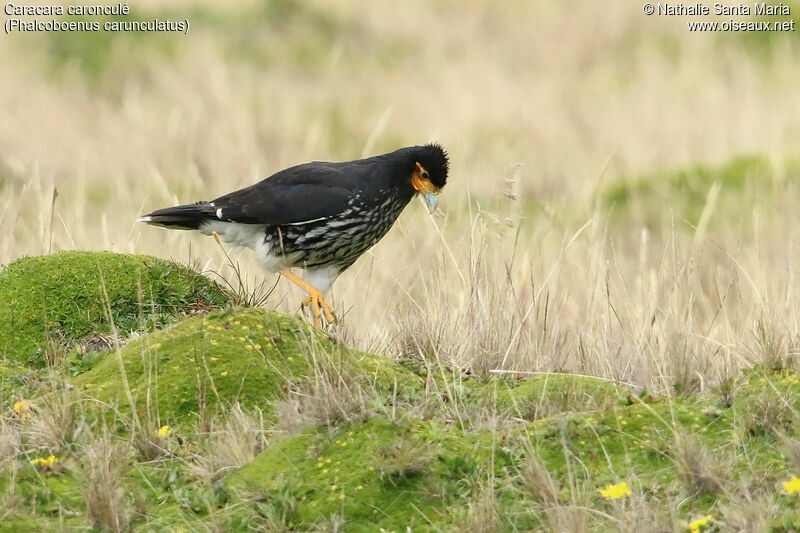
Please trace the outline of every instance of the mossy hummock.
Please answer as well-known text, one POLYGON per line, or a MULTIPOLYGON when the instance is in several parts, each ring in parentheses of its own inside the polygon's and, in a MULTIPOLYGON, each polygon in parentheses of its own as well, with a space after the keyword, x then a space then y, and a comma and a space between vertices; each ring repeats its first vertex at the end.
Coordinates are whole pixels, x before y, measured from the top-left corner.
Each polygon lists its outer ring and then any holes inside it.
POLYGON ((353 376, 387 392, 396 386, 404 389, 421 388, 422 380, 389 360, 339 346, 330 341, 322 331, 310 327, 299 318, 257 308, 237 311, 218 312, 183 320, 166 329, 139 338, 117 351, 110 351, 89 371, 74 378, 73 383, 82 387, 88 395, 118 406, 125 413, 135 409, 140 417, 146 413, 149 417, 172 423, 188 422, 192 417, 212 415, 222 406, 230 406, 237 402, 249 407, 258 407, 269 414, 274 403, 291 389, 300 389, 309 377, 327 368, 335 368, 344 375, 353 376))
POLYGON ((74 251, 20 259, 2 268, 0 274, 0 358, 36 366, 45 366, 49 356, 61 354, 73 344, 98 336, 109 336, 114 329, 122 336, 138 331, 153 330, 186 313, 226 306, 231 296, 215 283, 187 267, 169 261, 148 256, 97 252, 74 251))
POLYGON ((403 530, 408 527, 428 531, 461 522, 466 515, 472 492, 483 480, 513 465, 513 457, 496 445, 500 437, 487 431, 465 432, 456 426, 444 423, 407 418, 392 420, 376 417, 361 423, 344 426, 332 433, 323 429, 315 429, 276 443, 229 479, 227 487, 235 496, 278 503, 282 499, 292 500, 291 512, 283 515, 283 525, 289 530, 306 530, 320 518, 337 515, 341 518, 347 531, 403 530))

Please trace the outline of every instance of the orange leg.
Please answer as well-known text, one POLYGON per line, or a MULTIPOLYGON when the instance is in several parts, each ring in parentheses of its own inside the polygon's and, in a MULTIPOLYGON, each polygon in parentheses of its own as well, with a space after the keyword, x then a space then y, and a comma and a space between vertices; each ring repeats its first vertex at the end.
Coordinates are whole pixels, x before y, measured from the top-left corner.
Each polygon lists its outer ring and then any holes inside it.
POLYGON ((289 270, 283 270, 279 273, 307 292, 309 296, 303 299, 301 306, 309 305, 312 310, 314 323, 315 327, 321 327, 321 320, 320 316, 324 314, 326 322, 330 324, 336 321, 335 315, 331 307, 324 298, 321 291, 313 286, 289 270))

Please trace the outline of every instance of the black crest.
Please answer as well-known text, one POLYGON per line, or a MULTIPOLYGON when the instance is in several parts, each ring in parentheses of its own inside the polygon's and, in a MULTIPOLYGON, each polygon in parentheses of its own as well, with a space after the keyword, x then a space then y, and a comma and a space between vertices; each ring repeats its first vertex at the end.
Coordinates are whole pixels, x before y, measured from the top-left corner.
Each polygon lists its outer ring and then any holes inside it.
POLYGON ((448 175, 449 165, 448 156, 445 150, 438 144, 428 144, 421 146, 415 147, 417 160, 421 166, 429 172, 430 176, 430 180, 437 188, 441 189, 446 183, 448 175))

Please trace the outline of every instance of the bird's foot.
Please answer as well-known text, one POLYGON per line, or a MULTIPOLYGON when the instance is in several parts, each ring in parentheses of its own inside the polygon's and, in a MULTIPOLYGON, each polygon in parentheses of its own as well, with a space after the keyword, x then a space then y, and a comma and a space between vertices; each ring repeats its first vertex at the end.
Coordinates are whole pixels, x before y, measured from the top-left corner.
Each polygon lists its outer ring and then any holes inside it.
POLYGON ((337 321, 332 308, 326 301, 321 291, 293 273, 287 269, 279 273, 307 292, 308 296, 302 300, 301 309, 304 309, 307 304, 312 313, 314 326, 322 328, 322 317, 324 316, 326 323, 329 325, 337 321))
POLYGON ((326 324, 331 324, 336 322, 336 317, 331 306, 327 303, 320 290, 315 290, 302 300, 302 307, 308 306, 311 311, 315 327, 322 327, 322 322, 321 317, 324 316, 326 324))

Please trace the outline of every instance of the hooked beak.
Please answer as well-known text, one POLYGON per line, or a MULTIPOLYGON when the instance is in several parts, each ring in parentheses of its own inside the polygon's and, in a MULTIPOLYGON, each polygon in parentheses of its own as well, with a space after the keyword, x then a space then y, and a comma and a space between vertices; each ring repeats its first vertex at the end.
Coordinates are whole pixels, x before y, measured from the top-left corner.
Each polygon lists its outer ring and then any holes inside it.
POLYGON ((423 198, 429 212, 431 215, 436 209, 438 204, 439 198, 438 194, 430 193, 426 193, 423 198))
POLYGON ((413 173, 411 179, 411 184, 415 190, 419 193, 426 205, 429 213, 433 213, 438 205, 438 197, 440 190, 432 184, 430 180, 426 178, 422 178, 421 175, 425 171, 418 162, 417 164, 418 170, 413 173))

